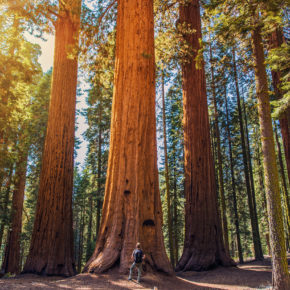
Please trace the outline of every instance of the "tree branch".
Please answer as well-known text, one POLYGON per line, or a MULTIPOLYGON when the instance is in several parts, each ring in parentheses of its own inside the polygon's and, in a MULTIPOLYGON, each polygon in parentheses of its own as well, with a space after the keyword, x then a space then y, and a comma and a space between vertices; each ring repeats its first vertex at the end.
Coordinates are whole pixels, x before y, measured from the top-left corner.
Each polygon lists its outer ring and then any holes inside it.
POLYGON ((99 26, 102 20, 106 14, 110 9, 117 1, 118 0, 112 0, 114 1, 110 3, 105 10, 100 16, 98 19, 98 24, 99 26))
POLYGON ((48 12, 59 18, 60 17, 61 17, 59 14, 49 8, 48 9, 47 8, 48 12))

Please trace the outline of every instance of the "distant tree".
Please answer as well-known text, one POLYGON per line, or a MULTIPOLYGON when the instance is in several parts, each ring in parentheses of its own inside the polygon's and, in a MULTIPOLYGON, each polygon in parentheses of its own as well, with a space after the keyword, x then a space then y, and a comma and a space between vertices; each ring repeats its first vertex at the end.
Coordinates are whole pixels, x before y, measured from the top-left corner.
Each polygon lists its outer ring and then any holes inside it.
POLYGON ((242 106, 241 102, 239 85, 238 80, 237 69, 235 51, 235 47, 232 48, 233 53, 233 70, 235 85, 237 102, 239 121, 242 149, 243 162, 244 166, 244 171, 246 183, 246 190, 248 199, 248 203, 250 214, 250 218, 253 238, 255 257, 258 260, 263 260, 263 254, 261 244, 260 237, 256 207, 255 194, 253 184, 251 187, 250 175, 249 164, 249 160, 247 154, 245 131, 243 120, 242 110, 242 106))
POLYGON ((29 250, 35 215, 38 187, 39 189, 39 182, 41 167, 42 155, 44 144, 47 125, 49 104, 49 99, 50 95, 52 71, 50 70, 44 74, 37 84, 31 95, 31 116, 29 134, 29 138, 30 142, 26 182, 24 206, 23 226, 22 237, 22 244, 21 255, 22 261, 25 261, 29 250))
MULTIPOLYGON (((4 233, 5 223, 8 227, 4 257, 1 272, 20 273, 21 234, 22 228, 22 215, 27 164, 29 148, 33 140, 30 135, 32 127, 33 119, 31 101, 31 96, 39 77, 41 70, 37 59, 39 55, 39 46, 30 43, 24 37, 24 33, 23 22, 17 13, 12 17, 0 18, 2 29, 4 29, 1 33, 1 48, 0 61, 2 69, 5 69, 5 74, 1 74, 0 81, 1 86, 0 93, 1 98, 0 109, 0 178, 1 220, 0 235, 1 245, 4 233), (11 208, 9 206, 10 192, 13 187, 11 208)), ((4 5, 1 14, 8 13, 8 8, 4 5)))

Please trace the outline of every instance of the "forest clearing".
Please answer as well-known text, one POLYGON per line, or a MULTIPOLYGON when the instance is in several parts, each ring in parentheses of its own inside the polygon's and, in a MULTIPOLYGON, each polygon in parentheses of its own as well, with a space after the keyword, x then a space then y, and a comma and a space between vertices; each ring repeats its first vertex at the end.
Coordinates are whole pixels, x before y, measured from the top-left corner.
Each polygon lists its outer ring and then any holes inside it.
POLYGON ((231 289, 270 288, 276 290, 290 290, 290 279, 288 262, 290 247, 290 65, 290 8, 287 1, 278 0, 1 0, 0 5, 0 288, 9 289, 31 288, 112 289, 231 289))
POLYGON ((227 268, 223 267, 219 267, 213 270, 202 272, 191 271, 177 274, 177 277, 170 277, 163 275, 149 273, 145 274, 141 284, 137 284, 136 281, 131 282, 127 280, 127 276, 111 272, 98 275, 86 274, 80 274, 71 278, 51 277, 42 277, 30 274, 17 276, 13 278, 8 278, 0 280, 0 288, 3 289, 117 289, 147 289, 164 290, 173 290, 177 289, 181 290, 192 289, 226 289, 230 290, 255 289, 271 289, 271 263, 269 257, 265 257, 265 261, 252 261, 236 267, 227 268))

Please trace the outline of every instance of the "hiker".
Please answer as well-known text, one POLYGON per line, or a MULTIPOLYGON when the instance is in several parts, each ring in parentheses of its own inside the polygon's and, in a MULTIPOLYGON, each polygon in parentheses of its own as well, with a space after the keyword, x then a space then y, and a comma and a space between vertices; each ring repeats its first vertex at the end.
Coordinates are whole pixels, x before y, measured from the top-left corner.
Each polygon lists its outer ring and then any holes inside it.
POLYGON ((139 242, 136 245, 136 250, 135 248, 132 254, 132 259, 133 257, 134 261, 130 268, 130 271, 128 280, 132 280, 132 272, 135 266, 137 267, 138 271, 137 283, 140 283, 141 274, 142 262, 144 258, 145 260, 145 254, 144 256, 142 249, 141 251, 141 246, 139 242))

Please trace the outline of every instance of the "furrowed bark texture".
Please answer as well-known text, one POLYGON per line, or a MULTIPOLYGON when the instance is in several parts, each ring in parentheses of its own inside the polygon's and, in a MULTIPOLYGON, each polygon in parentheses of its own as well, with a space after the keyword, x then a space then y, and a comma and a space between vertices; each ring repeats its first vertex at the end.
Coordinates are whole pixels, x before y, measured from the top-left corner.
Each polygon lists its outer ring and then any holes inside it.
POLYGON ((176 268, 177 271, 206 270, 217 265, 221 265, 228 266, 233 265, 233 261, 227 256, 223 243, 223 239, 221 225, 218 214, 216 189, 213 162, 211 151, 209 120, 208 113, 206 92, 205 75, 203 64, 201 69, 196 67, 195 57, 200 46, 199 41, 201 38, 201 26, 199 1, 195 0, 186 5, 180 5, 180 22, 190 24, 191 28, 195 29, 197 33, 189 34, 184 34, 184 39, 194 50, 194 55, 188 62, 182 65, 183 87, 184 131, 185 176, 185 195, 186 199, 185 214, 185 238, 183 254, 176 268))
POLYGON ((75 114, 77 75, 77 55, 72 53, 77 49, 78 42, 80 11, 80 1, 65 0, 60 2, 60 16, 57 21, 56 26, 54 60, 51 98, 50 102, 48 124, 44 148, 35 222, 34 227, 29 254, 24 269, 25 273, 33 273, 51 275, 57 275, 70 276, 75 274, 75 266, 73 250, 72 208, 73 166, 75 114), (67 6, 71 10, 66 10, 63 5, 67 6))
MULTIPOLYGON (((265 185, 267 200, 267 204, 269 219, 270 239, 272 259, 273 269, 272 273, 273 281, 273 289, 290 289, 290 279, 288 271, 288 266, 286 257, 286 253, 282 214, 281 199, 279 188, 279 181, 278 170, 276 160, 274 140, 269 96, 264 54, 261 33, 261 28, 258 26, 252 30, 252 40, 255 71, 256 87, 258 102, 258 108, 262 146, 264 172, 265 180, 265 185)), ((253 19, 257 19, 255 14, 253 19)))
POLYGON ((8 242, 5 249, 5 254, 2 266, 1 273, 13 273, 17 274, 21 272, 20 263, 20 243, 22 227, 22 216, 24 197, 27 164, 28 152, 24 153, 23 152, 17 165, 15 176, 16 177, 15 184, 15 188, 13 192, 12 206, 11 213, 11 228, 8 234, 8 242))
POLYGON ((146 256, 146 270, 161 271, 167 273, 173 273, 169 260, 165 252, 162 230, 162 214, 158 180, 155 111, 155 78, 154 45, 153 0, 118 0, 116 59, 112 115, 110 149, 105 194, 100 231, 94 254, 85 267, 84 272, 98 273, 103 272, 115 266, 122 272, 127 272, 131 263, 131 255, 137 241, 141 242, 142 248, 146 256))

